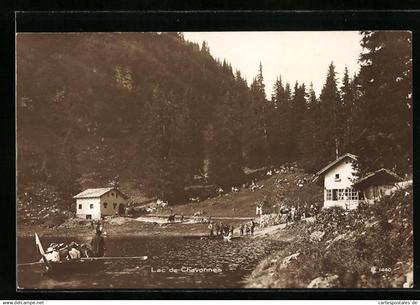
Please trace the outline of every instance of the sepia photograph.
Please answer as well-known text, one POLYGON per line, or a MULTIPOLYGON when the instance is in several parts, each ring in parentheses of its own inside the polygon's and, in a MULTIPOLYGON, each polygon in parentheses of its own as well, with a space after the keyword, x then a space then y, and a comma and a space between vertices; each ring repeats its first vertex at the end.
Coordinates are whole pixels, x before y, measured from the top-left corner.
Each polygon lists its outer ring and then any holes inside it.
POLYGON ((17 290, 150 289, 218 289, 413 288, 413 158, 412 33, 408 31, 363 31, 118 32, 16 32, 16 286, 17 290))

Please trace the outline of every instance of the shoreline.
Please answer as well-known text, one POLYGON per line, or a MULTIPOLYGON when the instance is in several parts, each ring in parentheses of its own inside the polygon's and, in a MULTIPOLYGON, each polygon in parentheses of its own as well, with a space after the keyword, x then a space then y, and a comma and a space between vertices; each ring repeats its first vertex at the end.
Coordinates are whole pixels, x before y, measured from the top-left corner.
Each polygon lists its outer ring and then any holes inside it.
MULTIPOLYGON (((160 217, 152 216, 154 217, 139 217, 135 219, 122 217, 116 220, 124 219, 119 222, 113 223, 113 219, 103 222, 104 237, 108 238, 113 237, 188 237, 205 237, 209 236, 208 223, 198 223, 192 222, 190 218, 183 222, 169 223, 156 219, 160 217)), ((41 237, 46 237, 85 238, 93 236, 95 230, 87 223, 82 224, 62 225, 52 228, 48 228, 41 225, 17 225, 17 238, 22 238, 33 237, 36 232, 41 237)), ((284 228, 284 224, 262 228, 256 226, 254 234, 246 237, 249 238, 269 237, 280 229, 284 228)), ((239 224, 250 218, 242 218, 214 217, 214 219, 231 220, 228 224, 232 224, 235 226, 234 237, 240 237, 239 230, 239 224)))

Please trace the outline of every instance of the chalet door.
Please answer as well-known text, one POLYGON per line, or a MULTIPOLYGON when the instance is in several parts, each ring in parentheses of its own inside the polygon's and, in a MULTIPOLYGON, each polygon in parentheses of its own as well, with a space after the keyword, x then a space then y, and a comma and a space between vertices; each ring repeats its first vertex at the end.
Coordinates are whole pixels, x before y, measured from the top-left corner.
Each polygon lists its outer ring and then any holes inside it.
POLYGON ((338 190, 337 189, 333 189, 333 196, 332 200, 335 201, 339 200, 338 199, 338 190))

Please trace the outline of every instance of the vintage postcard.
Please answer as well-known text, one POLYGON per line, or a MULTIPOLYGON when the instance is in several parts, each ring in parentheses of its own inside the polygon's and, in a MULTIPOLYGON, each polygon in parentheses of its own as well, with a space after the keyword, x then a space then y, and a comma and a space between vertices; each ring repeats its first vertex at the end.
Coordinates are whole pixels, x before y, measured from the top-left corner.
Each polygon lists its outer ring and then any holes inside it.
POLYGON ((412 33, 407 31, 356 31, 256 32, 126 32, 16 33, 17 257, 17 289, 24 289, 286 288, 413 288, 413 220, 412 33))

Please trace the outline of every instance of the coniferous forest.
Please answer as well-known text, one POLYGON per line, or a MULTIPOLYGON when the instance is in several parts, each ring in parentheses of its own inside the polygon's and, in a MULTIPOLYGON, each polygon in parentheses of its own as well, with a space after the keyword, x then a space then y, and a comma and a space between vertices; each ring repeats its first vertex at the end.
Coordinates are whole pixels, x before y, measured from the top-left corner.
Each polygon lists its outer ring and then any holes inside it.
POLYGON ((361 32, 360 73, 350 76, 348 71, 337 71, 333 61, 325 68, 324 85, 319 95, 315 94, 311 84, 283 82, 288 71, 279 71, 271 96, 266 96, 263 65, 255 66, 255 77, 249 85, 240 72, 233 70, 229 62, 214 59, 207 44, 200 45, 185 40, 182 33, 21 34, 17 36, 17 153, 18 186, 22 191, 25 185, 44 182, 70 197, 85 187, 103 187, 112 181, 134 181, 146 194, 175 202, 184 198, 186 187, 196 184, 194 177, 206 175, 209 184, 225 187, 241 184, 247 179, 243 169, 275 166, 296 161, 307 172, 314 173, 341 154, 348 152, 358 155, 361 175, 385 166, 402 176, 412 172, 412 47, 411 32, 361 32), (337 72, 343 73, 343 79, 337 79, 337 72))

